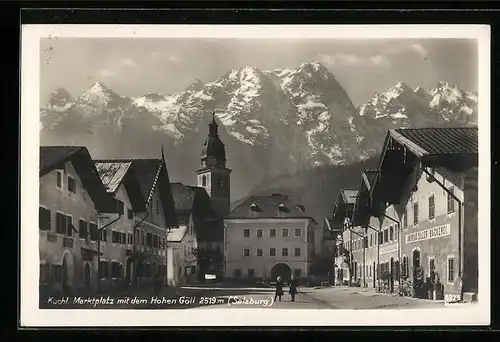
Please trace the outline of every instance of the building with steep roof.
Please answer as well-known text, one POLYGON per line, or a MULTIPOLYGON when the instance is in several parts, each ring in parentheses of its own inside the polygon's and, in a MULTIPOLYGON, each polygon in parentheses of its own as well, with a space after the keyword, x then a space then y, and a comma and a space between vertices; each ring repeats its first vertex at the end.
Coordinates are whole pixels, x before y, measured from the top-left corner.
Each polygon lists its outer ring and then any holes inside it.
POLYGON ((473 298, 477 293, 478 267, 477 216, 478 151, 478 127, 461 128, 390 129, 387 134, 376 174, 369 182, 363 180, 352 220, 352 227, 357 225, 366 230, 368 240, 371 235, 379 237, 374 239, 377 251, 362 267, 366 275, 368 270, 378 265, 372 285, 379 281, 382 273, 388 273, 391 289, 402 279, 409 279, 414 285, 427 278, 438 283, 437 288, 442 289, 448 298, 473 298))
POLYGON ((317 223, 314 218, 307 214, 305 206, 295 203, 288 196, 280 194, 273 194, 268 196, 250 196, 230 212, 224 220, 225 228, 224 250, 225 264, 225 276, 229 279, 254 280, 258 279, 274 281, 278 275, 285 281, 289 280, 292 273, 298 279, 303 280, 308 277, 313 256, 315 252, 314 234, 317 223))
MULTIPOLYGON (((126 262, 125 271, 119 272, 119 277, 131 279, 135 284, 139 283, 145 286, 158 276, 167 283, 167 234, 178 227, 178 223, 175 208, 167 167, 162 149, 161 158, 155 159, 118 159, 98 160, 94 161, 101 171, 101 179, 110 191, 115 190, 115 196, 120 187, 117 185, 122 183, 127 192, 130 208, 127 200, 127 208, 122 210, 128 217, 133 217, 132 222, 121 227, 111 238, 112 245, 124 245, 126 256, 126 262), (134 211, 134 204, 139 211, 134 211), (138 181, 132 182, 132 178, 138 181)), ((118 199, 125 203, 126 197, 122 196, 118 199)), ((106 239, 110 238, 106 233, 106 239)))
POLYGON ((39 213, 39 247, 40 269, 39 278, 41 294, 40 299, 49 294, 54 294, 58 292, 71 293, 96 290, 98 282, 98 257, 99 253, 97 241, 98 229, 102 223, 99 219, 99 212, 106 212, 115 217, 117 209, 112 197, 106 190, 102 183, 97 170, 86 147, 80 146, 41 146, 40 150, 39 213))

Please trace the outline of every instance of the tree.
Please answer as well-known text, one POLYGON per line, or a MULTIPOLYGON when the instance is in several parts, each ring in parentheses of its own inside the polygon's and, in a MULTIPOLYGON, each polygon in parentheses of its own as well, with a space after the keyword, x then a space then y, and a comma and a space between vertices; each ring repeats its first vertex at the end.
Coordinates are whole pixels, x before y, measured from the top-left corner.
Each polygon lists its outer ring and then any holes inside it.
POLYGON ((219 278, 223 265, 223 256, 219 248, 211 249, 200 247, 193 250, 193 254, 198 266, 199 271, 198 273, 199 277, 203 280, 206 273, 215 273, 219 278))

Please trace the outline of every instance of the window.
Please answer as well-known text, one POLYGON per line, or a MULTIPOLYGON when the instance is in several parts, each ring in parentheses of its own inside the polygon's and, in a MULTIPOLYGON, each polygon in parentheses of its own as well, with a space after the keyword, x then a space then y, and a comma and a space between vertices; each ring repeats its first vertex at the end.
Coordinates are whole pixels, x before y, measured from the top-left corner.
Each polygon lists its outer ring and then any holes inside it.
POLYGON ((73 230, 72 217, 70 216, 59 213, 57 213, 56 216, 56 231, 57 233, 65 235, 71 237, 73 236, 73 230))
POLYGON ((124 213, 124 203, 122 201, 118 200, 116 200, 116 204, 117 212, 118 214, 123 215, 124 213))
POLYGON ((263 256, 263 252, 262 249, 257 249, 257 256, 263 256))
POLYGON ((362 247, 367 248, 368 246, 368 237, 365 237, 363 238, 364 246, 362 247))
POLYGON ((114 231, 112 231, 112 243, 120 243, 120 237, 118 232, 114 231))
POLYGON ((406 229, 408 225, 407 214, 407 209, 405 208, 403 216, 403 228, 406 229))
POLYGON ((64 214, 57 212, 56 215, 56 233, 60 234, 64 234, 65 230, 65 218, 64 214))
POLYGON ((153 243, 152 234, 153 233, 147 232, 146 237, 146 245, 151 248, 152 248, 153 243))
POLYGON ((435 210, 434 195, 430 195, 428 201, 429 206, 428 210, 429 220, 430 220, 434 219, 435 215, 435 210))
POLYGON ((301 237, 302 233, 302 229, 298 228, 297 227, 294 231, 294 236, 297 237, 301 237))
POLYGON ((87 230, 87 222, 84 220, 80 219, 79 222, 79 237, 84 239, 86 238, 88 233, 87 230))
POLYGON ((255 274, 254 269, 248 269, 248 277, 250 278, 254 278, 255 274))
POLYGON ((103 279, 107 278, 109 274, 108 271, 108 262, 104 261, 100 261, 99 274, 100 278, 103 279))
POLYGON ((246 248, 244 250, 244 255, 245 257, 249 257, 250 255, 250 249, 246 248))
POLYGON ((294 256, 299 257, 301 256, 301 249, 299 248, 295 248, 294 252, 294 256))
POLYGON ((388 242, 388 229, 384 229, 383 234, 384 239, 383 242, 386 243, 388 242))
POLYGON ((133 219, 133 211, 130 209, 128 209, 127 214, 128 219, 133 219))
POLYGON ((68 177, 68 191, 72 193, 76 193, 76 183, 75 179, 69 176, 68 177))
POLYGON ((447 212, 450 213, 454 212, 454 204, 455 202, 453 197, 454 196, 450 195, 454 193, 454 187, 451 187, 448 189, 451 194, 449 192, 447 195, 447 212))
POLYGON ((244 229, 243 233, 244 231, 244 237, 250 237, 250 230, 248 229, 244 229))
POLYGON ((62 189, 62 173, 58 171, 57 174, 57 179, 56 184, 57 188, 62 189))
POLYGON ((99 232, 99 239, 101 242, 105 242, 108 241, 108 231, 105 227, 105 229, 101 229, 99 232))
POLYGON ((277 229, 274 228, 270 229, 270 237, 276 237, 276 230, 277 229))
POLYGON ((241 269, 235 269, 234 272, 234 276, 237 278, 241 277, 241 269))
POLYGON ((89 223, 89 225, 90 237, 91 241, 97 241, 98 235, 98 229, 96 224, 94 223, 89 223))
POLYGON ((288 237, 288 230, 287 228, 283 228, 282 231, 282 237, 288 237))
POLYGON ((379 232, 381 233, 377 233, 379 242, 379 245, 383 243, 383 232, 379 232))
POLYGON ((288 256, 288 248, 282 248, 282 256, 288 256))
POLYGON ((373 234, 370 234, 369 243, 370 248, 372 246, 373 238, 373 234))
POLYGON ((394 239, 394 229, 392 225, 390 228, 390 236, 389 238, 392 242, 394 239))
POLYGON ((274 248, 270 248, 270 256, 276 256, 276 249, 274 248))
POLYGON ((132 241, 133 239, 132 233, 128 233, 128 244, 132 244, 134 242, 132 241))
POLYGON ((120 235, 120 243, 122 244, 126 244, 126 238, 127 238, 125 233, 121 232, 120 235))
POLYGON ((297 278, 301 277, 301 269, 294 269, 294 276, 297 278))
POLYGON ((432 281, 433 279, 434 281, 435 271, 435 260, 434 258, 430 258, 429 261, 429 273, 432 281))
POLYGON ((262 229, 257 229, 257 237, 260 238, 263 236, 263 232, 262 229))
POLYGON ((202 186, 206 186, 207 181, 206 183, 206 177, 204 174, 202 177, 202 186))
POLYGON ((419 221, 418 215, 419 205, 418 207, 418 202, 415 202, 413 205, 413 224, 416 225, 417 225, 419 221))
POLYGON ((447 278, 448 283, 453 283, 454 281, 454 258, 452 257, 448 257, 447 278))
POLYGON ((51 230, 51 211, 45 208, 41 207, 39 207, 39 229, 42 230, 51 230))

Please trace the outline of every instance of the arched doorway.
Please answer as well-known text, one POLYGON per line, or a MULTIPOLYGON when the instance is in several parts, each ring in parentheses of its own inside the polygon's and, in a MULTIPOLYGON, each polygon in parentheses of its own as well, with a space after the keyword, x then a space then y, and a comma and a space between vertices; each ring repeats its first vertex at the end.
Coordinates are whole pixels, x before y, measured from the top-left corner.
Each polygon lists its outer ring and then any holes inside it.
POLYGON ((87 262, 86 261, 84 268, 84 284, 85 290, 90 290, 91 286, 91 268, 89 263, 87 262))
POLYGON ((271 281, 276 281, 277 277, 281 277, 282 282, 286 282, 290 279, 291 275, 291 267, 284 263, 279 263, 274 265, 271 269, 271 281))
POLYGON ((413 249, 413 269, 416 270, 416 269, 421 267, 420 252, 420 250, 419 249, 415 249, 414 251, 413 249))

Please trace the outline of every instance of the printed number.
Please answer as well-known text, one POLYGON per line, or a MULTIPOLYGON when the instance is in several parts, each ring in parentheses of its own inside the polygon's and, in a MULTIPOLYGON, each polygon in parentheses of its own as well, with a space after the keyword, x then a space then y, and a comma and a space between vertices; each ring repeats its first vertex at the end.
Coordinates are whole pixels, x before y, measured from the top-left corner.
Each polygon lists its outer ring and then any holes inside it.
POLYGON ((448 302, 453 302, 460 301, 460 296, 457 294, 445 294, 445 301, 448 302))
POLYGON ((199 304, 202 305, 215 304, 216 302, 216 298, 214 297, 201 297, 199 304))

